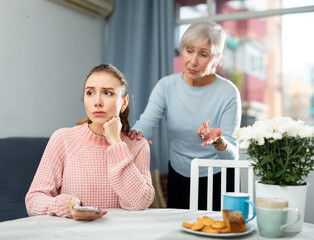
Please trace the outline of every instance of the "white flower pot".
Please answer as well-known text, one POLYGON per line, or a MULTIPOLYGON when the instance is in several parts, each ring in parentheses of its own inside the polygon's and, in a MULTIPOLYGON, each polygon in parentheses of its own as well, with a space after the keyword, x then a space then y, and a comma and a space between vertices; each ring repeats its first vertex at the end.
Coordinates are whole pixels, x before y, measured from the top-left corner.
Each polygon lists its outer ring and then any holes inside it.
MULTIPOLYGON (((278 185, 274 185, 264 184, 260 181, 256 181, 256 198, 260 198, 264 197, 271 198, 282 198, 288 200, 289 204, 289 207, 294 208, 298 208, 300 213, 301 217, 299 222, 285 229, 285 232, 300 232, 303 226, 305 209, 307 192, 308 185, 300 186, 288 186, 282 187, 278 185)), ((292 214, 288 214, 287 222, 291 222, 296 217, 292 214)))

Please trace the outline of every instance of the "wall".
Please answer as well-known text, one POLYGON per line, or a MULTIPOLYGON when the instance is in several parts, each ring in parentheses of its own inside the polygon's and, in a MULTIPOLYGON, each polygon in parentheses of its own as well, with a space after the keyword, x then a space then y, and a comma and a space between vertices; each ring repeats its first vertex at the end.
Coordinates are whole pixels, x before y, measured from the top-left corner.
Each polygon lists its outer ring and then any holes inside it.
POLYGON ((86 77, 91 68, 103 62, 105 51, 105 19, 94 18, 50 0, 29 0, 25 1, 15 0, 0 0, 0 133, 0 137, 21 136, 44 136, 49 137, 57 128, 72 126, 78 121, 85 117, 84 105, 82 101, 83 85, 86 77))

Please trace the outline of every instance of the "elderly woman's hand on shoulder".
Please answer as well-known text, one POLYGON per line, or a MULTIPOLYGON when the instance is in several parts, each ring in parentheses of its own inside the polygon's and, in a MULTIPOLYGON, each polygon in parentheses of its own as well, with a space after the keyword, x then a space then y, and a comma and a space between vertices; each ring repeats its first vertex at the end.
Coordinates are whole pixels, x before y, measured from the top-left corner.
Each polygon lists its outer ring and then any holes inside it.
MULTIPOLYGON (((132 141, 135 137, 137 139, 135 140, 139 140, 143 137, 144 137, 142 132, 141 131, 137 132, 135 129, 131 130, 130 130, 128 134, 128 135, 132 141)), ((152 143, 152 142, 151 140, 147 140, 149 145, 153 144, 152 143)))

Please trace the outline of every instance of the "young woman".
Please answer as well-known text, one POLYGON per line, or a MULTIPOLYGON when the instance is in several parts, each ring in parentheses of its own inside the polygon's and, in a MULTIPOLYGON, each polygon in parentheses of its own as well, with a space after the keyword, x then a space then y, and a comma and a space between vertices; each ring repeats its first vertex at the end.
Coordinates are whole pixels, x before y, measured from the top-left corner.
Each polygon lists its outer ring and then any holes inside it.
POLYGON ((90 211, 74 210, 74 206, 79 205, 96 207, 100 209, 119 208, 130 210, 141 210, 146 208, 152 203, 155 193, 151 182, 150 169, 150 149, 146 140, 136 141, 130 139, 127 135, 130 127, 128 121, 129 106, 128 106, 129 98, 127 94, 128 85, 123 74, 112 65, 102 64, 92 69, 84 84, 84 100, 85 110, 88 118, 78 123, 80 125, 70 128, 63 128, 56 131, 51 137, 48 143, 35 176, 26 197, 26 207, 29 215, 42 215, 46 214, 72 218, 78 220, 93 220, 103 216, 105 211, 90 211))

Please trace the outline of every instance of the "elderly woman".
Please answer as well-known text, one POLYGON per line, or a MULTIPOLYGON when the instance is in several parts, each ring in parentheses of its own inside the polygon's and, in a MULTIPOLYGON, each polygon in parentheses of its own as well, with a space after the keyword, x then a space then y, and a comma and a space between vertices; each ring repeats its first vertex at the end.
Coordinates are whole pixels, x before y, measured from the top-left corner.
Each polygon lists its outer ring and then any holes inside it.
MULTIPOLYGON (((161 118, 165 114, 168 129, 169 149, 168 200, 168 207, 175 208, 189 208, 190 174, 190 166, 192 158, 227 159, 238 159, 238 143, 232 135, 235 129, 240 128, 241 110, 241 103, 239 91, 232 82, 223 78, 214 72, 221 61, 226 38, 226 34, 220 25, 213 22, 198 22, 188 27, 181 40, 181 47, 183 62, 183 72, 164 77, 157 84, 151 93, 147 107, 129 133, 131 139, 135 138, 139 139, 143 136, 149 140, 155 127, 157 127, 161 118)), ((206 209, 206 199, 207 169, 200 169, 200 200, 199 205, 201 209, 206 209)), ((214 178, 214 210, 219 210, 220 202, 220 171, 216 168, 214 178)))

